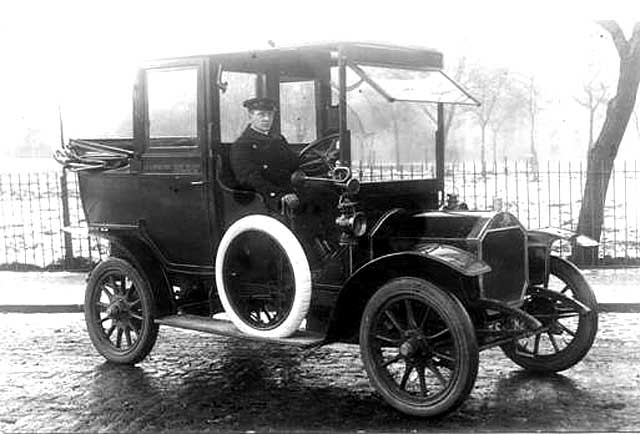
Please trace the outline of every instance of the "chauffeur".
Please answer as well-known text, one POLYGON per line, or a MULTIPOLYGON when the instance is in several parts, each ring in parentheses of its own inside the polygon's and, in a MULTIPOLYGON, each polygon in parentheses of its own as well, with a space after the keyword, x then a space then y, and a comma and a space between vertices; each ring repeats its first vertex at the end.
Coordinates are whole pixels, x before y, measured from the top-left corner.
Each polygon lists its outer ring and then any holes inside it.
POLYGON ((264 197, 268 206, 273 209, 277 209, 281 201, 291 208, 296 208, 299 204, 299 198, 293 191, 290 180, 292 173, 298 169, 298 155, 290 149, 285 138, 281 135, 273 134, 272 130, 276 109, 276 104, 273 100, 266 98, 254 98, 244 101, 243 106, 248 109, 249 119, 249 124, 230 149, 230 162, 231 168, 240 187, 256 191, 264 197))

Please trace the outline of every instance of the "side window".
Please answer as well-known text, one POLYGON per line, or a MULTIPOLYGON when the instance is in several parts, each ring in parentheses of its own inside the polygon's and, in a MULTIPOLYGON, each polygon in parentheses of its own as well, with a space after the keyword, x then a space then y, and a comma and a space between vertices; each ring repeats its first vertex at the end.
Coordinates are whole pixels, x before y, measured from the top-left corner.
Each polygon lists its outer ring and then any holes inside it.
MULTIPOLYGON (((197 138, 197 99, 198 73, 197 68, 184 68, 174 69, 148 69, 146 78, 147 82, 149 133, 153 146, 174 145, 182 143, 163 140, 152 140, 159 138, 177 137, 184 138, 197 138)), ((193 145, 193 141, 181 142, 193 145)))
POLYGON ((258 86, 263 78, 261 74, 229 71, 222 71, 220 82, 224 84, 224 90, 220 90, 220 129, 222 142, 233 142, 238 138, 246 126, 248 121, 246 110, 241 104, 246 100, 258 96, 258 86))
POLYGON ((281 132, 289 142, 296 143, 305 143, 313 141, 316 137, 315 87, 314 81, 301 81, 297 82, 282 82, 280 85, 280 108, 281 132))

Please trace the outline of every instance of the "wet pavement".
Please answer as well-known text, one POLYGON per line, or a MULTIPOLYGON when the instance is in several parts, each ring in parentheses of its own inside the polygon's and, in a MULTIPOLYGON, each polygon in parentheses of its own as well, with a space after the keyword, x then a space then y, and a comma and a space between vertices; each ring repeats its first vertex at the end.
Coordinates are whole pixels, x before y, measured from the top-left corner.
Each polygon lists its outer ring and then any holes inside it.
POLYGON ((304 351, 287 347, 242 341, 162 327, 157 345, 148 358, 135 368, 105 363, 91 346, 81 314, 25 314, 5 313, 0 315, 0 426, 0 432, 99 432, 255 430, 340 431, 531 431, 595 431, 640 430, 640 313, 605 313, 600 315, 600 329, 592 350, 581 363, 561 374, 538 377, 524 372, 495 349, 482 353, 478 380, 468 399, 457 412, 436 420, 422 420, 405 416, 388 407, 370 387, 355 346, 335 345, 304 351))

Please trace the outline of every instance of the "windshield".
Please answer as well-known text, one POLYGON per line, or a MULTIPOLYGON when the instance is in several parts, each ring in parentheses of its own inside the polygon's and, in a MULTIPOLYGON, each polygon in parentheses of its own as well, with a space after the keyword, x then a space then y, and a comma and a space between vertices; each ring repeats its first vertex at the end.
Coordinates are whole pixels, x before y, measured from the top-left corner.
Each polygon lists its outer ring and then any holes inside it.
MULTIPOLYGON (((436 156, 437 102, 475 104, 475 100, 463 91, 438 70, 414 70, 350 64, 347 68, 347 125, 351 133, 351 166, 355 175, 363 182, 392 181, 414 179, 436 178, 436 156)), ((333 104, 338 104, 338 67, 333 67, 332 72, 333 104)))
POLYGON ((470 105, 477 105, 476 100, 440 70, 414 70, 384 67, 350 64, 349 67, 361 78, 368 83, 389 101, 425 102, 470 105))

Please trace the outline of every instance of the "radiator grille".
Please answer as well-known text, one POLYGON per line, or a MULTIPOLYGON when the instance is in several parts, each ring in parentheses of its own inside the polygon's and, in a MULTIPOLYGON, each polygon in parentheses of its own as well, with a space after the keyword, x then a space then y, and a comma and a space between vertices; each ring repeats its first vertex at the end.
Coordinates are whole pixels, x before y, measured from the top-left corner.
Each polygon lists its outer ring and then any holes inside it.
POLYGON ((491 266, 492 271, 482 276, 483 297, 509 302, 518 301, 521 297, 527 274, 525 254, 526 240, 524 231, 518 227, 488 231, 482 243, 482 259, 491 266))

